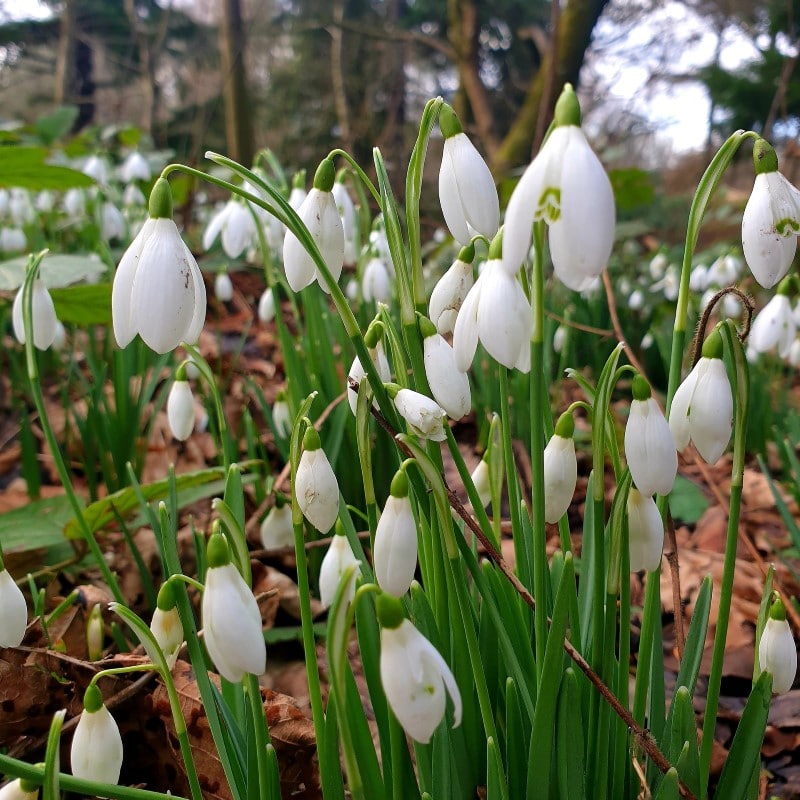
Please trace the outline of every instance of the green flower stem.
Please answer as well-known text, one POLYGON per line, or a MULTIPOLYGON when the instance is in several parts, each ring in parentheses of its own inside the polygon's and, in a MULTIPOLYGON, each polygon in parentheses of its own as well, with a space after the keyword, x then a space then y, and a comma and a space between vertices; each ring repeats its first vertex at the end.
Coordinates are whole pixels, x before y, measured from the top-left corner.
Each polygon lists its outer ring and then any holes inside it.
POLYGON ((67 709, 62 709, 54 713, 48 735, 45 756, 44 773, 42 785, 42 800, 60 800, 61 794, 59 769, 60 753, 60 735, 67 709))
POLYGON ((381 200, 379 192, 365 172, 350 154, 339 148, 337 148, 329 152, 327 158, 332 160, 338 157, 343 158, 350 166, 370 193, 375 201, 379 206, 381 200))
POLYGON ((115 668, 111 668, 99 671, 93 675, 88 686, 90 687, 96 685, 100 679, 111 676, 139 672, 146 672, 159 671, 159 667, 152 663, 148 664, 138 664, 115 668))
POLYGON ((247 673, 244 678, 245 692, 252 717, 255 739, 255 745, 259 777, 258 794, 259 800, 270 800, 270 767, 267 746, 270 742, 258 678, 254 674, 247 673))
POLYGON ((41 426, 60 480, 76 518, 85 543, 115 599, 124 604, 124 598, 117 580, 104 558, 98 543, 84 516, 82 504, 75 491, 56 438, 49 420, 42 392, 34 343, 32 310, 33 292, 33 284, 38 274, 40 265, 47 251, 43 251, 30 257, 23 286, 23 316, 25 336, 25 351, 27 371, 32 397, 38 413, 41 426))

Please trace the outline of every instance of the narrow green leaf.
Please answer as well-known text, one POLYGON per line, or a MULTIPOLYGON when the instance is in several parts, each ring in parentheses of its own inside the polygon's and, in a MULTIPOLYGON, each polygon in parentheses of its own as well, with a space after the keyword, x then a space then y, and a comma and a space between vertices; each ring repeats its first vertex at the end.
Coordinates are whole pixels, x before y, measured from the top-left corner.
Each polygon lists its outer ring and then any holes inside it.
POLYGON ((758 613, 757 619, 755 640, 756 646, 756 655, 754 659, 753 678, 753 682, 756 682, 761 672, 760 667, 760 660, 758 656, 758 648, 767 619, 772 602, 772 597, 774 577, 774 564, 770 564, 766 578, 758 613))
POLYGON ((50 155, 45 148, 25 146, 0 146, 0 187, 18 187, 37 191, 47 189, 58 190, 76 187, 89 187, 95 185, 95 180, 79 171, 67 167, 48 164, 45 159, 50 155))
POLYGON ((573 668, 568 668, 563 677, 558 701, 556 743, 557 776, 560 800, 583 800, 585 793, 584 779, 585 773, 584 730, 580 702, 580 691, 576 674, 573 668))
POLYGON ((505 796, 504 787, 502 783, 502 777, 497 766, 499 756, 497 752, 497 746, 490 736, 487 740, 487 770, 486 793, 486 800, 502 800, 505 796))
POLYGON ((659 788, 654 797, 654 800, 679 800, 678 777, 677 770, 673 767, 667 772, 662 781, 659 788))
POLYGON ((24 506, 0 515, 0 542, 5 553, 16 552, 26 552, 55 545, 64 541, 64 526, 74 517, 68 497, 61 495, 52 497, 29 503, 24 506))

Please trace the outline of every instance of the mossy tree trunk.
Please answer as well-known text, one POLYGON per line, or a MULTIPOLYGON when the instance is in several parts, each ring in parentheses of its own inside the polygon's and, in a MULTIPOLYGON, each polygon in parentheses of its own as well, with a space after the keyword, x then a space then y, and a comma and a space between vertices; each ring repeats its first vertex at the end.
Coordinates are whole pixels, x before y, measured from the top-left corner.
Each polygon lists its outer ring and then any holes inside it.
POLYGON ((245 59, 245 40, 241 5, 240 0, 222 0, 221 5, 220 36, 220 45, 227 147, 229 156, 243 164, 249 166, 252 162, 254 152, 253 129, 248 99, 245 59))

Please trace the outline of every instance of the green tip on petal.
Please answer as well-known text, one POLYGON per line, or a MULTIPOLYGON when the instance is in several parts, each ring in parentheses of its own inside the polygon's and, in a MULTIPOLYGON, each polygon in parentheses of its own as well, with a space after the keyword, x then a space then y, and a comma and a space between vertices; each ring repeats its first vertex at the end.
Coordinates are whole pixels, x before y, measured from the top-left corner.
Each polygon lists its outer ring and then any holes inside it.
POLYGON ((718 328, 715 328, 705 341, 702 348, 702 356, 706 358, 722 358, 723 350, 723 342, 722 337, 718 328))
POLYGON ((287 497, 282 493, 278 492, 275 496, 275 502, 274 504, 275 508, 280 509, 282 508, 289 502, 287 497))
POLYGON ((633 379, 632 386, 632 392, 634 400, 645 401, 651 397, 652 393, 651 388, 648 382, 644 377, 637 373, 633 379))
POLYGON ((286 401, 287 399, 287 393, 285 389, 279 389, 276 394, 276 402, 279 401, 286 401))
POLYGON ((778 160, 777 155, 774 149, 767 140, 760 138, 756 140, 753 149, 753 158, 756 175, 774 172, 778 170, 778 160))
POLYGON ((173 201, 171 189, 168 180, 164 178, 159 178, 154 185, 150 195, 148 207, 149 216, 155 219, 162 218, 173 219, 173 201))
POLYGON ((157 597, 157 607, 162 611, 169 611, 176 607, 176 602, 174 582, 168 578, 160 587, 157 597))
POLYGON ((502 249, 503 227, 501 227, 493 239, 489 248, 488 258, 492 260, 502 259, 502 249))
POLYGON ((306 170, 301 170, 293 175, 291 188, 296 189, 305 189, 306 174, 306 170))
POLYGON ((769 612, 769 617, 774 620, 779 621, 786 621, 786 610, 780 598, 777 598, 772 605, 769 612))
POLYGON ((474 242, 469 242, 471 243, 461 248, 458 256, 458 260, 464 263, 469 264, 473 263, 476 252, 474 242))
POLYGON ((385 592, 382 592, 376 596, 376 611, 379 623, 382 627, 391 629, 398 628, 402 623, 405 617, 401 600, 385 592))
POLYGON ((392 480, 390 488, 390 492, 393 497, 399 498, 408 497, 408 479, 404 469, 400 468, 396 473, 392 480))
POLYGON ((581 126, 581 112, 579 102, 576 94, 571 83, 566 83, 558 100, 555 107, 554 118, 554 122, 557 127, 573 125, 573 126, 581 126))
POLYGON ((101 691, 96 684, 90 684, 87 688, 84 695, 83 704, 86 711, 90 713, 96 713, 103 705, 103 699, 101 691))
POLYGON ((227 540, 223 534, 218 532, 212 534, 208 541, 206 554, 209 568, 217 568, 225 566, 231 562, 230 553, 230 549, 227 540))
POLYGON ((378 320, 374 320, 370 324, 364 337, 364 341, 367 348, 372 349, 376 348, 378 343, 383 337, 385 328, 383 323, 378 320))
POLYGON ((303 445, 303 450, 308 451, 313 451, 321 448, 321 440, 318 432, 313 426, 309 425, 304 434, 302 445, 303 445))
POLYGON ((455 112, 448 104, 444 103, 441 108, 439 115, 439 126, 443 135, 446 139, 463 132, 463 129, 455 112))
POLYGON ((334 529, 334 536, 346 536, 346 531, 343 522, 339 516, 336 521, 334 529))
POLYGON ((331 159, 327 158, 320 163, 315 174, 313 185, 315 189, 325 192, 331 192, 334 184, 336 175, 334 163, 331 159))
POLYGON ((174 378, 176 382, 181 381, 187 381, 186 362, 182 362, 176 369, 174 378))
POLYGON ((419 329, 423 339, 425 339, 431 336, 437 335, 438 332, 436 327, 429 318, 421 314, 418 314, 418 319, 419 329))
POLYGON ((571 412, 567 411, 560 416, 555 427, 555 435, 565 438, 573 438, 575 426, 573 416, 571 412))

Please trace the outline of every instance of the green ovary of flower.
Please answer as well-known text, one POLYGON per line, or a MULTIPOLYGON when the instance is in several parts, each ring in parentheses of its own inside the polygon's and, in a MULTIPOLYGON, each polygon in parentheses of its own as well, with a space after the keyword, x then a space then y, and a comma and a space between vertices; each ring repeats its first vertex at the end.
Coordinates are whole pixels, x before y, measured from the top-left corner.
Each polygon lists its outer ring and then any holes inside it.
POLYGON ((558 221, 561 216, 561 192, 559 188, 550 186, 544 189, 537 205, 536 218, 544 218, 549 225, 558 221))

